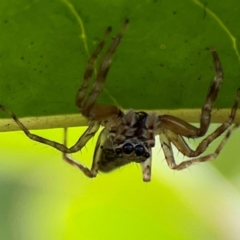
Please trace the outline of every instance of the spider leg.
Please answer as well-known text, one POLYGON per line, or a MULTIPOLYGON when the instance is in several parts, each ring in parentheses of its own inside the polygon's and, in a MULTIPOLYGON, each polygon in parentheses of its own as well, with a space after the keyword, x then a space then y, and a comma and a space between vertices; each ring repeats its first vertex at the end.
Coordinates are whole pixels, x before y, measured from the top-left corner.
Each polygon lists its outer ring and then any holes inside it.
POLYGON ((99 168, 99 164, 101 164, 101 161, 104 156, 103 155, 103 151, 102 151, 104 144, 105 143, 108 136, 108 132, 106 128, 104 128, 101 132, 98 138, 95 148, 93 159, 91 170, 92 173, 96 176, 98 172, 99 168))
POLYGON ((81 110, 82 108, 82 106, 83 102, 87 95, 87 90, 89 86, 89 83, 93 73, 94 69, 94 65, 97 58, 104 46, 107 38, 111 32, 112 30, 111 26, 110 28, 109 26, 106 31, 102 41, 101 41, 92 55, 88 61, 88 62, 84 75, 82 84, 80 88, 77 93, 76 100, 76 104, 81 110))
MULTIPOLYGON (((89 169, 79 162, 76 161, 68 156, 66 152, 65 154, 63 151, 63 159, 68 163, 79 168, 86 176, 91 178, 97 176, 93 174, 90 169, 89 169)), ((64 145, 67 146, 67 128, 64 128, 64 145)))
POLYGON ((194 157, 199 155, 205 151, 209 144, 213 141, 229 128, 232 124, 235 118, 237 110, 239 98, 240 96, 240 89, 238 89, 234 104, 232 108, 231 112, 228 119, 223 123, 211 134, 204 139, 203 140, 198 146, 197 148, 192 155, 194 157))
POLYGON ((240 89, 238 89, 236 97, 230 114, 229 118, 216 129, 213 133, 209 135, 204 139, 201 142, 196 149, 197 150, 192 150, 187 144, 183 138, 183 137, 174 132, 167 128, 163 128, 163 131, 159 134, 160 138, 161 146, 163 150, 165 157, 169 167, 173 169, 180 170, 185 168, 195 163, 211 160, 217 157, 220 152, 234 129, 236 129, 240 124, 236 124, 233 128, 229 130, 225 138, 224 138, 219 146, 213 154, 185 161, 179 164, 176 164, 173 154, 171 143, 173 143, 183 155, 190 157, 197 157, 207 149, 208 145, 218 137, 229 128, 232 124, 234 120, 237 110, 238 103, 240 95, 240 89))
POLYGON ((175 161, 172 148, 169 138, 162 132, 159 134, 159 138, 160 140, 161 146, 163 150, 164 155, 168 165, 171 169, 175 169, 173 168, 177 165, 175 161))
MULTIPOLYGON (((107 142, 109 136, 109 132, 107 128, 104 128, 99 135, 95 148, 92 165, 91 170, 86 167, 82 164, 78 162, 77 162, 68 156, 67 153, 63 153, 63 159, 70 164, 77 167, 88 177, 96 177, 97 174, 99 169, 104 172, 106 172, 113 169, 118 167, 118 166, 114 160, 110 161, 108 160, 110 159, 105 159, 106 157, 104 154, 103 150, 105 147, 105 151, 108 147, 112 151, 112 147, 110 143, 110 147, 107 142)), ((145 175, 146 181, 150 181, 150 174, 149 166, 146 166, 144 171, 145 175)), ((67 145, 66 136, 67 138, 67 131, 65 128, 64 135, 65 135, 64 140, 64 145, 67 145)))
POLYGON ((88 96, 86 94, 92 74, 93 74, 95 61, 103 48, 106 40, 111 31, 111 27, 108 28, 104 35, 103 39, 99 44, 97 48, 89 60, 85 72, 82 85, 78 91, 76 99, 76 103, 79 108, 82 109, 82 114, 91 119, 91 115, 98 121, 91 121, 90 125, 84 133, 73 146, 69 148, 63 144, 53 141, 31 133, 17 117, 14 113, 9 110, 2 105, 0 105, 0 108, 12 117, 13 119, 26 135, 29 138, 33 140, 50 146, 64 153, 63 156, 64 160, 71 164, 76 166, 86 175, 93 178, 96 174, 91 171, 84 166, 80 163, 75 162, 74 160, 67 156, 67 153, 71 153, 79 151, 94 135, 98 130, 101 122, 105 126, 113 122, 117 124, 122 119, 118 118, 123 114, 120 109, 114 106, 110 105, 103 105, 95 104, 96 100, 102 89, 108 71, 111 63, 111 57, 114 53, 120 41, 127 26, 129 21, 127 19, 122 29, 118 35, 115 39, 107 52, 104 57, 102 61, 92 90, 88 96))
POLYGON ((183 137, 179 135, 168 129, 165 129, 164 132, 165 135, 168 139, 168 145, 167 143, 168 147, 170 142, 174 145, 175 145, 178 150, 185 156, 191 157, 194 151, 194 150, 191 149, 186 142, 183 137))
POLYGON ((165 131, 165 135, 168 137, 169 141, 173 143, 183 155, 185 155, 189 157, 197 157, 207 149, 208 145, 218 137, 230 127, 234 121, 237 110, 239 98, 240 96, 240 89, 238 89, 236 97, 230 114, 228 119, 223 123, 212 133, 202 140, 196 149, 197 150, 192 150, 186 143, 183 138, 172 131, 167 129, 165 131))
POLYGON ((173 153, 172 147, 170 142, 167 136, 163 133, 160 134, 160 138, 161 146, 163 150, 168 166, 172 169, 177 170, 182 170, 192 165, 197 163, 204 162, 208 161, 213 160, 217 157, 223 148, 233 131, 240 127, 240 124, 235 124, 227 133, 226 135, 213 153, 203 156, 193 159, 189 159, 180 163, 181 164, 176 164, 173 153))
POLYGON ((152 160, 152 151, 150 151, 150 157, 145 161, 141 163, 142 170, 143 180, 145 182, 150 182, 151 180, 151 176, 152 160))
POLYGON ((198 136, 203 136, 207 131, 210 123, 212 107, 216 99, 222 83, 223 77, 223 72, 219 58, 217 53, 215 49, 213 47, 211 50, 213 58, 214 65, 216 74, 211 85, 205 102, 202 108, 202 111, 200 121, 200 128, 198 134, 198 136))
POLYGON ((103 124, 107 122, 113 122, 115 125, 120 120, 119 117, 122 117, 124 114, 120 109, 113 105, 99 104, 95 104, 91 110, 90 115, 91 115, 90 119, 93 121, 104 122, 101 124, 105 125, 103 124))
POLYGON ((0 105, 0 108, 5 112, 10 115, 27 137, 33 140, 50 146, 62 152, 69 153, 77 152, 78 151, 82 149, 85 145, 95 134, 98 130, 100 125, 99 123, 94 121, 90 123, 89 127, 87 129, 74 145, 72 147, 68 148, 63 144, 44 138, 35 134, 30 133, 30 132, 22 123, 13 112, 9 110, 2 105, 0 105))
POLYGON ((194 159, 190 159, 180 163, 180 164, 174 166, 173 169, 177 170, 181 170, 186 168, 192 165, 197 163, 204 162, 208 161, 213 160, 217 157, 223 148, 227 141, 230 136, 234 130, 236 130, 240 125, 240 124, 235 124, 227 133, 226 135, 213 153, 203 156, 194 159))
POLYGON ((216 74, 212 82, 208 93, 204 104, 202 108, 202 110, 200 120, 200 126, 199 128, 195 127, 188 123, 183 120, 173 116, 167 115, 165 115, 159 116, 160 121, 171 130, 176 133, 183 136, 193 138, 199 137, 204 135, 207 131, 210 123, 212 107, 217 97, 223 78, 223 73, 220 61, 217 53, 215 49, 212 48, 211 51, 213 59, 216 74))
MULTIPOLYGON (((88 118, 91 119, 94 114, 94 106, 96 103, 98 97, 101 92, 104 85, 105 80, 111 64, 111 59, 113 54, 114 54, 117 47, 128 25, 129 21, 130 20, 126 20, 120 32, 114 40, 110 47, 103 58, 100 64, 96 78, 91 91, 89 95, 81 104, 81 106, 82 114, 88 118)), ((80 102, 77 94, 77 100, 76 100, 78 107, 80 102)), ((111 106, 112 109, 115 106, 111 106)), ((116 112, 117 110, 117 106, 115 110, 116 112)))

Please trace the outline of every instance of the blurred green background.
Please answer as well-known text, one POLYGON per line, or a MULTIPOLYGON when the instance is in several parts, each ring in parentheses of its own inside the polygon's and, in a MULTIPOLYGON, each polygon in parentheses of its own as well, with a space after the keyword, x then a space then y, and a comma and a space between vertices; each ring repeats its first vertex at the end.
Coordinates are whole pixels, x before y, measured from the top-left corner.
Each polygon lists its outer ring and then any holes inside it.
MULTIPOLYGON (((26 138, 22 132, 0 133, 1 154, 0 163, 0 226, 1 240, 8 240, 85 239, 179 239, 223 239, 239 239, 240 233, 239 223, 240 209, 239 145, 240 137, 239 129, 230 139, 220 156, 211 163, 205 163, 194 166, 184 171, 176 172, 168 168, 158 143, 154 150, 152 180, 149 184, 142 182, 141 169, 137 164, 131 164, 108 174, 100 174, 94 179, 88 179, 77 169, 67 164, 61 160, 61 154, 52 148, 36 143, 26 138)), ((72 157, 90 166, 96 137, 79 153, 73 154, 72 157)), ((63 138, 63 129, 33 131, 39 135, 62 142, 63 138)), ((69 133, 69 144, 74 143, 84 129, 80 128, 72 128, 69 133)), ((184 160, 181 154, 176 151, 175 155, 178 162, 184 160)), ((219 141, 209 147, 208 152, 213 152, 219 141)), ((190 141, 193 147, 194 142, 190 141)))

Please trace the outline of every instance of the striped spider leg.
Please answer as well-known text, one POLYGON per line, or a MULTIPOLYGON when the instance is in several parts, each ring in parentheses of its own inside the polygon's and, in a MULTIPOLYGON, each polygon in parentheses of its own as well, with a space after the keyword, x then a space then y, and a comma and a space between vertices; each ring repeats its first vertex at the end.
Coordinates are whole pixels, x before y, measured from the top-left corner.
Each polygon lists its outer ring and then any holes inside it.
POLYGON ((238 103, 240 95, 240 87, 237 91, 236 97, 229 116, 227 120, 220 125, 215 131, 203 139, 197 147, 196 150, 192 150, 186 143, 183 137, 191 138, 195 138, 199 137, 204 136, 207 131, 210 124, 212 107, 214 103, 220 88, 223 78, 223 73, 220 61, 218 56, 216 50, 211 48, 214 64, 216 74, 211 85, 205 102, 202 108, 201 116, 200 121, 200 126, 201 127, 197 128, 182 120, 172 116, 167 115, 159 116, 159 119, 161 123, 159 127, 159 135, 162 149, 163 149, 165 157, 169 167, 176 170, 181 170, 186 168, 194 164, 211 160, 215 159, 223 148, 227 140, 235 129, 239 127, 239 124, 235 124, 227 133, 215 151, 215 152, 207 155, 198 157, 201 154, 206 150, 209 144, 217 138, 228 129, 232 124, 234 120, 237 111, 238 103), (179 151, 185 156, 192 158, 180 163, 181 164, 176 164, 174 157, 172 148, 171 143, 176 146, 179 151))
POLYGON ((101 157, 100 151, 102 147, 98 146, 109 143, 106 139, 109 131, 122 121, 120 117, 124 114, 117 107, 110 105, 101 105, 96 103, 98 96, 102 90, 111 62, 111 58, 115 51, 130 21, 127 19, 118 35, 114 38, 113 42, 101 61, 94 84, 91 91, 88 96, 87 92, 90 80, 94 71, 94 67, 95 61, 103 48, 106 40, 112 30, 110 26, 106 31, 103 40, 99 44, 89 60, 84 74, 82 86, 77 93, 76 100, 76 104, 81 110, 83 115, 90 120, 90 124, 88 128, 72 147, 69 148, 65 145, 42 137, 31 133, 18 118, 15 114, 4 106, 0 104, 0 108, 13 118, 13 119, 28 137, 33 140, 50 146, 62 152, 64 156, 64 160, 80 169, 87 177, 95 177, 98 169, 97 163, 101 157), (81 150, 86 144, 95 134, 99 129, 100 125, 102 125, 106 128, 101 132, 94 155, 93 165, 91 170, 86 167, 82 164, 70 159, 67 154, 76 152, 81 150))

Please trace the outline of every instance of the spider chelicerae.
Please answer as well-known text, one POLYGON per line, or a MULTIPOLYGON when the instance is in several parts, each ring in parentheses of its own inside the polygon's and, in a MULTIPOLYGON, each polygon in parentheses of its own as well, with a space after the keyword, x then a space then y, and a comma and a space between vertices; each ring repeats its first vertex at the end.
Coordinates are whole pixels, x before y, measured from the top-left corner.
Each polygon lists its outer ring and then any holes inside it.
POLYGON ((158 116, 154 113, 148 114, 144 112, 138 112, 131 110, 125 113, 120 109, 113 105, 105 105, 97 103, 97 99, 103 88, 106 77, 111 64, 112 57, 130 21, 126 20, 122 28, 103 57, 94 82, 89 94, 88 93, 89 83, 94 71, 95 61, 102 50, 105 44, 107 38, 111 32, 111 27, 107 28, 104 36, 89 60, 85 71, 82 84, 77 93, 76 100, 76 104, 80 109, 82 114, 89 120, 90 124, 84 133, 72 147, 68 148, 65 143, 63 144, 53 141, 47 139, 31 133, 21 122, 14 113, 0 104, 0 108, 11 116, 18 125, 30 139, 51 146, 62 152, 64 160, 80 169, 87 177, 96 177, 98 171, 107 172, 132 162, 138 163, 142 166, 143 181, 151 181, 151 169, 152 153, 151 151, 155 144, 155 136, 159 136, 160 142, 168 165, 171 169, 178 170, 184 169, 194 164, 215 159, 223 148, 232 131, 240 125, 236 124, 229 129, 232 124, 236 114, 240 92, 239 88, 228 119, 224 122, 212 133, 204 138, 199 144, 195 150, 190 149, 183 137, 190 138, 197 138, 205 135, 210 124, 212 107, 217 97, 223 78, 223 72, 217 52, 214 48, 211 49, 215 70, 215 74, 205 101, 202 108, 200 119, 200 127, 198 128, 179 118, 169 115, 164 115, 158 116), (94 153, 92 166, 90 170, 82 164, 71 159, 68 154, 80 151, 99 129, 103 125, 103 129, 100 134, 97 141, 94 153), (226 131, 228 129, 228 132, 214 152, 214 153, 203 156, 199 156, 207 149, 208 145, 226 131), (178 164, 175 161, 172 148, 172 144, 184 155, 191 158, 178 164))

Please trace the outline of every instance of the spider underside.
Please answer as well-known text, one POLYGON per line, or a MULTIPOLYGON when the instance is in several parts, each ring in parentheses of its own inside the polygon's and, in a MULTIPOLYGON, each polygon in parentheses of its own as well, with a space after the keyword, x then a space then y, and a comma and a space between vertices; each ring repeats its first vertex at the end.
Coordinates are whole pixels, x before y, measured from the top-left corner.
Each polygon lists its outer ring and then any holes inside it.
POLYGON ((89 126, 84 133, 72 147, 68 148, 66 142, 66 138, 63 144, 53 141, 47 139, 31 133, 21 122, 15 114, 2 105, 0 107, 4 111, 9 114, 29 138, 35 141, 40 142, 53 147, 62 152, 64 160, 80 169, 87 177, 96 177, 98 171, 107 172, 132 162, 136 162, 141 164, 143 177, 143 181, 151 181, 151 169, 152 153, 151 149, 155 146, 155 136, 159 135, 159 139, 168 165, 171 169, 178 170, 184 169, 194 164, 215 159, 223 148, 232 131, 240 125, 236 124, 229 129, 232 124, 236 114, 240 93, 240 89, 238 89, 229 117, 215 131, 204 138, 199 144, 195 150, 190 149, 183 137, 192 138, 197 138, 205 135, 210 124, 212 107, 217 97, 223 78, 223 72, 217 52, 213 47, 211 50, 215 71, 215 75, 202 108, 199 128, 196 127, 179 118, 169 115, 164 115, 158 116, 154 113, 150 114, 143 112, 138 112, 131 110, 125 113, 115 106, 98 104, 97 99, 103 88, 109 68, 111 64, 111 59, 128 25, 129 21, 127 19, 119 33, 114 39, 108 50, 102 59, 93 85, 89 94, 88 91, 90 80, 94 71, 94 67, 95 61, 102 50, 111 31, 111 26, 107 29, 103 38, 90 58, 87 65, 81 86, 77 93, 76 100, 76 104, 80 109, 82 113, 90 122, 89 126), (99 129, 100 125, 104 127, 98 138, 94 153, 92 166, 90 170, 82 164, 71 159, 67 154, 80 151, 99 129), (207 149, 208 145, 227 130, 227 134, 213 153, 203 156, 199 156, 207 149), (189 157, 189 159, 178 164, 175 161, 172 148, 172 144, 185 156, 189 157))

